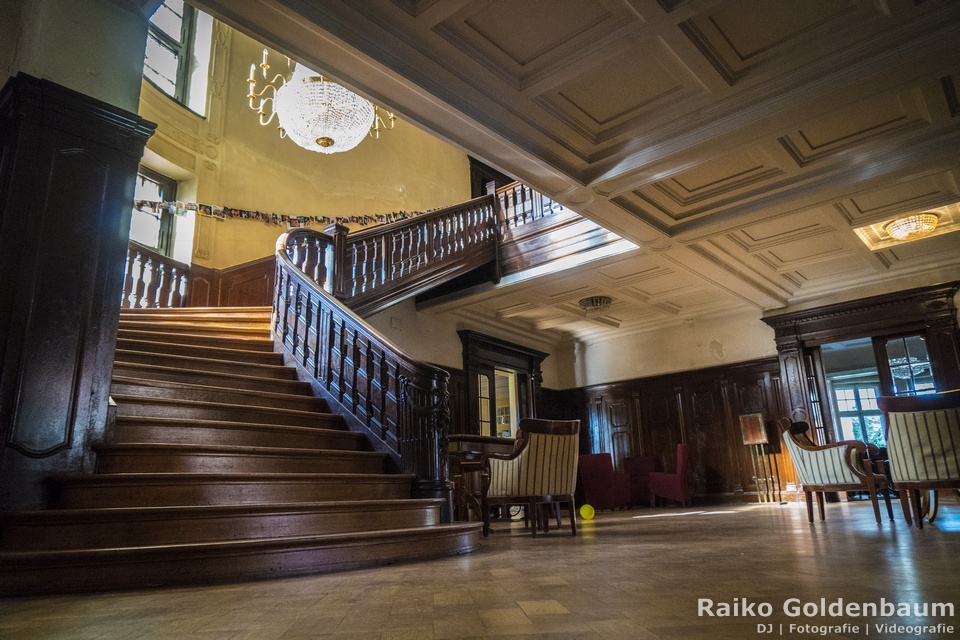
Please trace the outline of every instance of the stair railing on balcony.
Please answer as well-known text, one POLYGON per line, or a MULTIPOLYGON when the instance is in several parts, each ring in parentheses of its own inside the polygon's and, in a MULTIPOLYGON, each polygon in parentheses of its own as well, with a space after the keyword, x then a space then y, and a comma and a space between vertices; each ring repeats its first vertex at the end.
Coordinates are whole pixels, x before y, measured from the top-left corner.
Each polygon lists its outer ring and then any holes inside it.
POLYGON ((467 202, 401 221, 346 235, 346 227, 335 225, 326 229, 334 239, 336 261, 332 291, 351 308, 362 314, 393 300, 398 292, 408 294, 411 285, 424 289, 430 288, 438 278, 445 278, 454 273, 462 273, 496 260, 497 227, 494 197, 487 195, 467 202))
POLYGON ((296 229, 278 238, 276 287, 273 307, 275 337, 285 353, 311 380, 327 401, 342 408, 352 424, 366 429, 395 460, 400 471, 414 475, 413 497, 440 497, 446 499, 445 519, 450 520, 450 486, 447 480, 447 452, 450 415, 447 372, 409 357, 334 297, 331 291, 335 237, 308 229, 296 229))
POLYGON ((523 226, 557 213, 564 209, 563 205, 541 194, 525 184, 519 182, 515 182, 495 190, 498 207, 498 223, 501 235, 509 229, 523 226))
POLYGON ((175 308, 187 305, 187 287, 190 265, 171 259, 150 248, 133 241, 129 241, 125 270, 123 291, 121 304, 123 308, 175 308))

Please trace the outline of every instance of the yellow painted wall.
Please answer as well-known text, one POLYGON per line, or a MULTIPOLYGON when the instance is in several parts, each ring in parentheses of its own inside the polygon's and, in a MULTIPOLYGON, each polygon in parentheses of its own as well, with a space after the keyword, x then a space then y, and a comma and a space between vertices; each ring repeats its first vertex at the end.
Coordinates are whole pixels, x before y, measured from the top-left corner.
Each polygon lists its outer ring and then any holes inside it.
MULTIPOLYGON (((350 152, 327 155, 305 150, 288 139, 280 139, 276 126, 259 126, 256 113, 248 108, 246 98, 250 63, 261 61, 262 45, 218 22, 215 26, 207 115, 204 119, 179 106, 145 82, 141 102, 141 115, 158 123, 158 132, 147 146, 151 153, 145 162, 181 181, 180 199, 270 213, 329 217, 426 210, 463 202, 470 197, 469 161, 465 153, 399 119, 394 130, 383 133, 379 140, 367 139, 350 152)), ((198 217, 192 262, 220 269, 271 255, 283 227, 257 221, 198 217)), ((284 56, 271 52, 269 58, 274 71, 287 71, 284 56)))

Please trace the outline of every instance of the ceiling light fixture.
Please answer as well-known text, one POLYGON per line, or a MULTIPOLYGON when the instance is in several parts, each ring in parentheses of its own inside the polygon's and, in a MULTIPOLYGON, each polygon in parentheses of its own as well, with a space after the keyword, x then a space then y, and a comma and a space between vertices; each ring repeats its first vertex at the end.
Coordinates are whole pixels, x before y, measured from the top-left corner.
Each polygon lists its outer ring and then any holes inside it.
POLYGON ((578 301, 580 308, 588 315, 596 315, 601 314, 607 310, 612 303, 612 298, 605 296, 591 296, 578 301))
POLYGON ((912 240, 926 236, 933 232, 938 224, 939 218, 937 214, 930 212, 925 212, 917 214, 913 214, 896 219, 884 225, 884 230, 893 238, 900 241, 912 240))
POLYGON ((256 64, 250 66, 248 101, 250 108, 257 111, 261 125, 268 125, 277 117, 281 138, 288 136, 302 148, 327 154, 347 151, 356 147, 367 135, 378 139, 381 131, 393 128, 396 118, 392 113, 388 113, 386 122, 381 117, 378 107, 342 86, 330 81, 320 74, 287 59, 288 68, 292 65, 293 72, 288 81, 280 73, 269 79, 268 50, 264 49, 260 66, 263 78, 268 84, 257 92, 256 64))

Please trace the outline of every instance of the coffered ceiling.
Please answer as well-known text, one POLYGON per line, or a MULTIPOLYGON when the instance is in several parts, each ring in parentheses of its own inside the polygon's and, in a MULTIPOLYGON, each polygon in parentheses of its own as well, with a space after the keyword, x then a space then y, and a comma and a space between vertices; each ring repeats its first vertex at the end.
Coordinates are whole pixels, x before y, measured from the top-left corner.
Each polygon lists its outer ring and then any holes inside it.
POLYGON ((746 309, 763 312, 960 276, 960 116, 960 3, 947 0, 806 0, 799 2, 688 0, 204 0, 198 4, 247 33, 323 71, 398 114, 635 243, 636 249, 576 269, 439 305, 431 310, 464 313, 560 339, 588 339, 746 309), (934 210, 941 218, 936 235, 897 245, 882 225, 899 214, 934 210), (615 301, 605 316, 586 318, 575 303, 580 297, 607 294, 615 301))

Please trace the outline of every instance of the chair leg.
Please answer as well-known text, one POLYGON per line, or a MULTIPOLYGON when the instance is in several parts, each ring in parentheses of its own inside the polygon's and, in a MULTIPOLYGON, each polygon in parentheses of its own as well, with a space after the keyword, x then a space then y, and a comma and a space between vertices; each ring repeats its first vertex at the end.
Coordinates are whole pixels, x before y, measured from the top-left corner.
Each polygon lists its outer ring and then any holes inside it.
POLYGON ((883 496, 888 516, 891 521, 894 519, 892 507, 891 503, 890 492, 889 490, 883 490, 883 496))
POLYGON ((879 506, 879 502, 876 489, 875 487, 871 486, 869 491, 869 495, 871 500, 874 511, 877 524, 882 524, 882 520, 879 506))
POLYGON ((530 526, 532 533, 532 537, 536 537, 540 519, 539 512, 536 501, 535 499, 531 499, 528 504, 528 513, 530 520, 530 526))
POLYGON ((898 496, 905 520, 908 526, 912 526, 913 522, 909 498, 909 491, 898 491, 898 496))
POLYGON ((812 524, 814 520, 813 517, 813 513, 812 492, 806 490, 805 495, 806 505, 808 517, 808 521, 812 524))
POLYGON ((575 504, 572 496, 569 496, 568 505, 569 516, 571 524, 572 535, 576 536, 577 531, 576 518, 576 513, 575 504))
POLYGON ((819 516, 820 521, 825 521, 824 500, 824 492, 818 492, 816 493, 819 516))
POLYGON ((910 490, 910 501, 913 512, 914 523, 918 529, 923 529, 923 517, 924 517, 919 490, 910 490))
POLYGON ((939 491, 935 489, 930 491, 929 498, 929 507, 927 519, 928 523, 933 523, 937 516, 939 505, 939 491))

